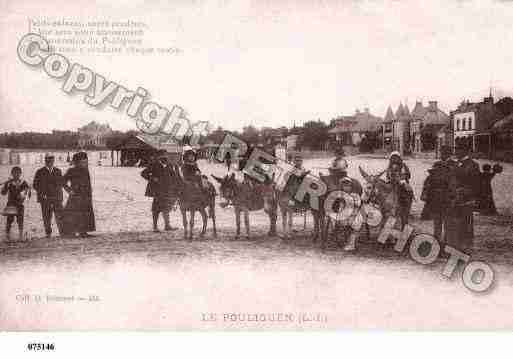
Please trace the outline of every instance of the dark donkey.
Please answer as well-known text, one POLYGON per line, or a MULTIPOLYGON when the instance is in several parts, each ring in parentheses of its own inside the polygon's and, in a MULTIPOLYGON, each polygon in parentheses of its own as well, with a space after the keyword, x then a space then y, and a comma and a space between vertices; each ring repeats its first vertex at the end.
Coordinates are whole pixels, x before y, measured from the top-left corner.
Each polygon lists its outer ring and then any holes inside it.
POLYGON ((268 215, 270 220, 270 229, 268 233, 269 236, 276 236, 276 205, 274 203, 269 206, 265 204, 263 198, 265 192, 272 190, 272 184, 268 183, 261 183, 252 182, 250 185, 249 181, 244 183, 236 180, 234 172, 231 176, 227 175, 223 178, 212 175, 215 180, 220 183, 220 195, 227 200, 225 207, 231 204, 234 208, 236 223, 236 238, 240 237, 240 218, 242 211, 244 214, 244 222, 246 230, 246 236, 249 240, 250 234, 249 211, 256 211, 264 209, 268 215))
POLYGON ((288 179, 286 184, 282 190, 277 189, 275 185, 272 187, 272 191, 268 189, 262 193, 264 201, 269 208, 277 204, 281 212, 284 236, 286 238, 290 238, 291 234, 291 223, 294 212, 302 212, 311 211, 314 221, 314 231, 313 242, 315 242, 319 237, 324 238, 323 224, 324 222, 323 198, 320 198, 320 210, 315 210, 310 208, 309 195, 307 193, 302 201, 297 201, 295 197, 298 190, 303 180, 310 172, 308 171, 300 176, 291 175, 288 179))
POLYGON ((192 241, 195 218, 195 212, 198 211, 202 218, 202 230, 200 233, 200 238, 204 237, 206 231, 207 221, 207 213, 206 209, 208 209, 208 215, 212 220, 214 237, 217 236, 216 224, 215 203, 216 191, 213 185, 209 182, 205 180, 202 186, 196 183, 186 181, 182 178, 178 202, 182 216, 184 231, 184 238, 192 241), (187 227, 187 212, 190 212, 189 231, 187 227))
POLYGON ((381 178, 386 171, 386 170, 374 175, 369 174, 360 167, 359 168, 360 172, 367 183, 366 192, 369 194, 370 202, 375 203, 380 208, 383 218, 383 224, 386 222, 387 218, 392 217, 399 219, 399 228, 402 230, 407 223, 413 201, 413 197, 404 191, 404 190, 399 183, 387 182, 381 178))
MULTIPOLYGON (((283 191, 277 191, 278 204, 282 212, 282 216, 286 216, 288 211, 296 208, 298 209, 309 210, 312 214, 314 221, 314 226, 313 243, 320 237, 321 243, 321 247, 325 249, 330 231, 330 226, 332 226, 332 219, 326 214, 325 202, 329 192, 341 190, 339 179, 345 176, 332 174, 326 175, 319 173, 319 179, 326 185, 326 193, 318 197, 319 205, 318 209, 311 208, 309 194, 305 195, 302 201, 297 201, 295 197, 298 190, 303 180, 309 173, 309 171, 301 176, 290 176, 288 181, 283 191)), ((360 183, 356 180, 351 178, 355 189, 360 195, 362 191, 360 183)), ((338 199, 332 204, 333 208, 331 210, 338 212, 342 200, 338 199)), ((286 228, 284 222, 284 230, 286 228)))

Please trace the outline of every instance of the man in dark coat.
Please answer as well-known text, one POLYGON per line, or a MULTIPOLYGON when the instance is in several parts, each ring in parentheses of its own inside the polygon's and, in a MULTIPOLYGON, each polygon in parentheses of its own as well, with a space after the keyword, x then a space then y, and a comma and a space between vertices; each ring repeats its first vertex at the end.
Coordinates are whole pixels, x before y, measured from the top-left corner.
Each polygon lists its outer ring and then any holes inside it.
POLYGON ((37 193, 37 199, 41 206, 43 220, 46 236, 50 239, 52 232, 52 228, 51 224, 53 215, 55 216, 55 220, 60 234, 62 225, 61 221, 63 206, 63 178, 61 170, 58 168, 54 167, 55 159, 53 155, 47 154, 45 156, 45 166, 37 170, 35 176, 33 183, 33 187, 37 193))
POLYGON ((63 188, 67 191, 69 195, 63 214, 63 234, 73 236, 78 233, 82 237, 90 237, 89 232, 96 230, 92 199, 92 190, 90 174, 88 168, 88 160, 86 152, 78 152, 72 156, 73 167, 68 170, 64 176, 64 184, 63 188))
POLYGON ((460 147, 456 149, 457 162, 449 162, 451 164, 451 173, 449 177, 448 196, 449 207, 446 219, 447 223, 447 243, 456 248, 463 251, 471 250, 473 246, 474 228, 473 215, 479 195, 480 173, 478 164, 470 158, 468 150, 460 147))
POLYGON ((494 201, 493 194, 492 184, 492 180, 495 175, 502 172, 502 167, 498 164, 494 165, 492 170, 492 166, 489 164, 484 164, 482 168, 481 177, 480 193, 479 210, 482 215, 493 216, 498 214, 494 201))
POLYGON ((451 165, 448 161, 451 154, 451 149, 446 146, 441 149, 441 160, 434 163, 432 168, 428 170, 429 174, 424 183, 421 198, 425 203, 421 216, 422 220, 433 220, 434 232, 434 236, 440 241, 445 242, 443 235, 446 231, 446 219, 449 202, 447 198, 448 194, 449 178, 451 170, 451 165))
POLYGON ((162 213, 164 219, 166 231, 178 229, 170 226, 170 212, 177 200, 181 185, 178 169, 174 166, 170 164, 166 155, 165 151, 158 153, 155 161, 141 172, 141 176, 148 181, 145 195, 153 198, 152 206, 153 228, 154 232, 159 232, 158 225, 159 214, 162 213))
POLYGON ((464 219, 463 233, 468 237, 468 241, 474 239, 474 225, 473 212, 476 210, 480 195, 480 169, 478 163, 471 158, 468 150, 458 149, 457 154, 461 164, 459 168, 459 175, 464 188, 465 203, 463 207, 464 219))

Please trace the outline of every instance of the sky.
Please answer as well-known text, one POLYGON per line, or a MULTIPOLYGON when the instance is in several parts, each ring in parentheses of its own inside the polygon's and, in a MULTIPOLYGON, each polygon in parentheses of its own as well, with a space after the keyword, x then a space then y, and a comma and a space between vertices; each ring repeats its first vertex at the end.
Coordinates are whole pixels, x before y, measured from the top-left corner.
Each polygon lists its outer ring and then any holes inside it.
POLYGON ((19 39, 28 32, 28 19, 67 18, 88 21, 105 19, 142 21, 147 24, 145 43, 152 46, 172 46, 181 49, 180 55, 67 55, 73 62, 77 62, 115 82, 133 90, 140 86, 148 90, 152 100, 169 108, 178 104, 186 110, 191 121, 208 121, 213 125, 237 131, 246 125, 279 127, 320 119, 326 122, 339 115, 348 115, 368 107, 373 114, 383 117, 389 104, 395 109, 402 102, 413 108, 416 100, 436 100, 445 112, 452 110, 464 99, 476 101, 487 95, 491 86, 496 95, 513 94, 513 78, 510 74, 513 61, 513 2, 501 1, 251 1, 175 1, 139 0, 127 5, 122 0, 83 1, 46 1, 44 5, 40 0, 0 0, 0 131, 30 131, 73 130, 93 120, 108 124, 116 130, 135 129, 135 122, 123 112, 110 108, 96 109, 85 104, 81 93, 70 96, 61 91, 62 82, 51 78, 41 69, 33 69, 18 60, 16 50, 19 39))

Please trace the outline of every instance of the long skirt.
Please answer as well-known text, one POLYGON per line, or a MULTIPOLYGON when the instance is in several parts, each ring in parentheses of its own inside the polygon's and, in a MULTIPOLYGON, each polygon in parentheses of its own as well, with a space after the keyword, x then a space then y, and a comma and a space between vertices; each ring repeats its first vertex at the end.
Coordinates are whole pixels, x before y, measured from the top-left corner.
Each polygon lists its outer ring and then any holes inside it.
POLYGON ((473 215, 472 208, 468 207, 461 207, 456 209, 450 210, 446 218, 446 243, 451 246, 461 251, 466 252, 472 249, 473 245, 474 232, 473 229, 473 215))
POLYGON ((92 202, 92 198, 81 196, 73 195, 69 197, 63 212, 62 220, 63 234, 84 233, 94 231, 96 230, 95 223, 95 219, 92 202))
POLYGON ((495 205, 493 195, 492 193, 486 193, 484 194, 483 194, 479 204, 479 209, 481 214, 484 215, 491 215, 489 216, 497 215, 497 211, 495 205))

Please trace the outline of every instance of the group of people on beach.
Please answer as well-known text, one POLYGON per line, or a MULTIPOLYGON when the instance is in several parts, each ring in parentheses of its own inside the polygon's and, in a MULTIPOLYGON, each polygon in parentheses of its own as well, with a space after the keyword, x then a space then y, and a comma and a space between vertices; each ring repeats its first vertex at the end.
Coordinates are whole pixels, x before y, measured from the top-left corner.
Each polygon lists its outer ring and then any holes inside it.
MULTIPOLYGON (((47 238, 52 237, 52 220, 54 217, 61 237, 72 237, 76 236, 85 237, 92 236, 88 233, 96 230, 93 206, 91 180, 88 168, 88 158, 86 152, 77 152, 72 159, 72 166, 63 175, 61 170, 55 166, 55 159, 53 155, 47 153, 44 159, 45 165, 37 170, 34 177, 32 188, 36 191, 37 200, 40 204, 42 217, 47 238), (63 202, 63 190, 69 194, 65 206, 63 202)), ((20 240, 23 240, 24 226, 24 201, 31 196, 31 188, 26 180, 22 180, 22 169, 18 166, 11 168, 11 177, 4 183, 1 191, 2 195, 7 195, 7 204, 3 212, 6 217, 6 237, 9 241, 12 225, 16 220, 18 227, 20 240)))
MULTIPOLYGON (((441 159, 433 164, 424 183, 421 198, 425 203, 421 216, 422 220, 433 220, 434 234, 439 240, 463 248, 470 247, 474 235, 473 214, 476 210, 485 215, 497 215, 490 181, 498 173, 502 172, 502 166, 485 164, 481 173, 479 166, 465 149, 457 148, 453 157, 451 148, 443 147, 441 151, 441 159)), ((55 159, 51 154, 45 155, 45 165, 37 170, 32 185, 37 194, 37 200, 40 204, 45 233, 49 239, 52 235, 52 218, 54 217, 60 235, 65 237, 76 236, 87 237, 96 229, 92 198, 92 189, 86 152, 79 152, 73 155, 71 168, 63 175, 61 170, 54 165, 55 159), (67 202, 63 204, 63 190, 69 194, 67 202)), ((151 209, 153 222, 153 230, 158 232, 158 219, 162 213, 166 231, 177 230, 170 223, 170 215, 183 189, 183 180, 215 193, 215 189, 201 172, 196 162, 197 158, 196 153, 191 149, 186 149, 183 154, 180 165, 170 162, 165 151, 158 152, 151 163, 142 171, 141 176, 148 181, 145 195, 153 198, 151 209)), ((6 217, 6 235, 9 240, 12 225, 16 221, 18 226, 20 239, 23 239, 24 215, 24 201, 31 196, 31 187, 22 177, 22 169, 16 166, 11 169, 11 176, 3 185, 1 193, 7 196, 7 204, 3 213, 6 217)), ((365 200, 366 194, 359 182, 347 176, 347 163, 342 152, 338 152, 328 169, 330 175, 346 192, 360 196, 365 200)), ((411 176, 410 170, 398 152, 392 152, 389 157, 389 162, 386 171, 387 182, 400 184, 403 195, 413 197, 413 190, 409 183, 411 176)), ((294 164, 294 176, 301 177, 308 173, 303 166, 303 159, 298 155, 290 159, 294 164)), ((251 181, 245 176, 244 181, 251 185, 251 181)))
POLYGON ((471 249, 474 236, 474 212, 478 212, 484 215, 496 215, 497 211, 494 202, 491 181, 495 175, 502 172, 502 167, 497 164, 493 166, 484 163, 481 171, 478 163, 472 159, 468 150, 461 147, 457 147, 453 156, 451 147, 442 147, 441 152, 441 159, 433 164, 424 183, 421 198, 425 203, 421 216, 422 220, 433 220, 434 230, 434 235, 439 241, 461 249, 471 249))

